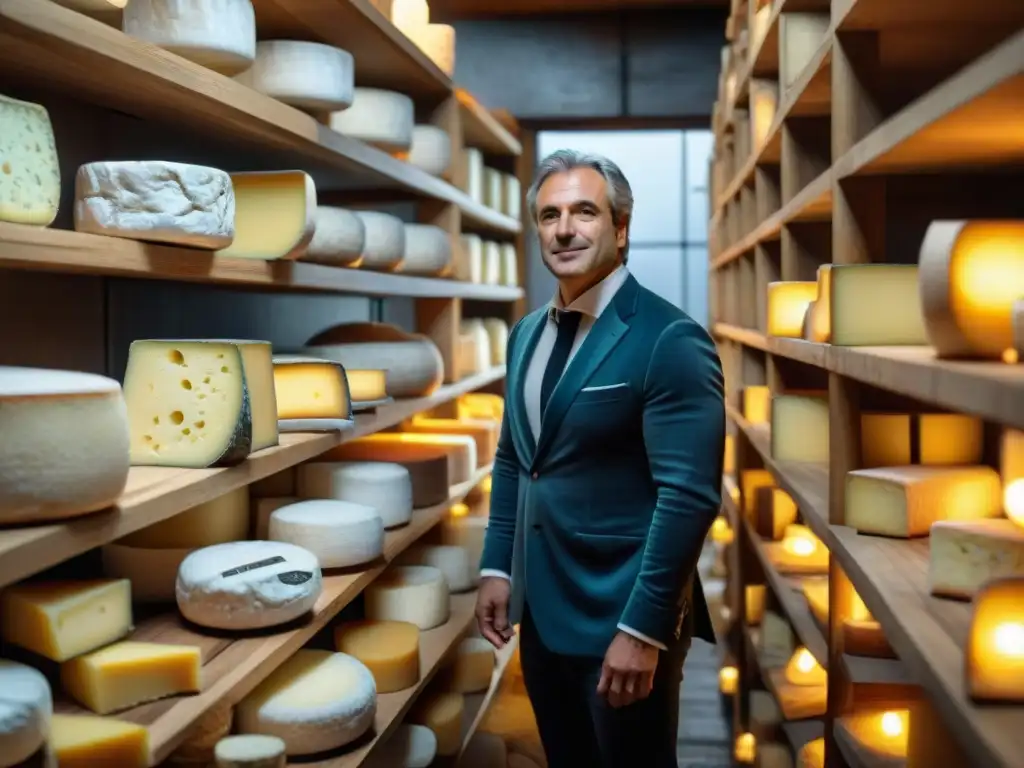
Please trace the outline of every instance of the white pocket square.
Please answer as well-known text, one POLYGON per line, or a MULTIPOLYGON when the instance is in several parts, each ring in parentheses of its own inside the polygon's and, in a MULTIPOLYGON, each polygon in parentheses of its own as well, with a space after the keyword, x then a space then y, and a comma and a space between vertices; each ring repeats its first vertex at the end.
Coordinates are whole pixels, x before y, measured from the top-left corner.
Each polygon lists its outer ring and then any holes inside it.
POLYGON ((586 387, 580 390, 582 392, 589 392, 602 391, 623 388, 628 386, 627 382, 620 383, 609 385, 586 387))

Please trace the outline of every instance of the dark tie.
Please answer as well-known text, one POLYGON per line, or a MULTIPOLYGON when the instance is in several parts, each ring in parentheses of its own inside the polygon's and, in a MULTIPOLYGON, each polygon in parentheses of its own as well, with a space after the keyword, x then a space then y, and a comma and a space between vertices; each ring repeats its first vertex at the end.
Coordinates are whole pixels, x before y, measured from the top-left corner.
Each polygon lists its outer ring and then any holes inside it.
POLYGON ((567 311, 557 310, 557 337, 546 367, 542 381, 540 404, 542 418, 555 387, 561 376, 565 367, 575 339, 582 315, 577 311, 567 311))

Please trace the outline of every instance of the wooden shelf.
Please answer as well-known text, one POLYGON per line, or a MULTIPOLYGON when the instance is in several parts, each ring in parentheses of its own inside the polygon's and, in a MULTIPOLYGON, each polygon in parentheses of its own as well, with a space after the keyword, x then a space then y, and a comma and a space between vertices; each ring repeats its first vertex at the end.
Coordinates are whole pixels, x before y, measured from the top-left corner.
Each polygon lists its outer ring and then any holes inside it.
POLYGON ((502 379, 505 373, 504 366, 442 387, 429 397, 398 400, 371 413, 357 414, 355 428, 343 433, 305 434, 282 434, 281 445, 255 453, 238 467, 204 470, 150 467, 133 467, 124 493, 118 505, 109 509, 63 523, 0 531, 0 586, 8 585, 89 550, 166 519, 199 504, 314 457, 340 443, 394 426, 416 414, 502 379))
POLYGON ((517 633, 496 655, 496 662, 490 685, 486 691, 465 695, 465 711, 463 723, 462 745, 458 757, 461 758, 473 736, 484 721, 498 693, 509 664, 516 652, 519 642, 519 637, 517 633))
POLYGON ((802 720, 782 723, 782 730, 795 753, 807 743, 823 736, 824 734, 824 723, 819 720, 802 720))
POLYGON ((465 89, 458 88, 455 92, 462 118, 463 140, 466 146, 478 148, 487 154, 511 156, 519 156, 522 151, 521 143, 485 108, 465 89))

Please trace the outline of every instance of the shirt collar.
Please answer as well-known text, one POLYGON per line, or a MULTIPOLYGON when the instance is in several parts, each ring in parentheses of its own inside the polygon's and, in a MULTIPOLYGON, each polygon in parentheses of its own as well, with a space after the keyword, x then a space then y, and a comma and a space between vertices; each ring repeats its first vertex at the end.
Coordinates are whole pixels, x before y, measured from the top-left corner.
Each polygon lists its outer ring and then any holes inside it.
POLYGON ((563 306, 560 293, 557 289, 555 295, 549 304, 549 317, 556 320, 558 310, 576 311, 596 319, 609 306, 615 295, 630 275, 625 265, 620 265, 601 281, 590 288, 578 297, 567 306, 563 306))

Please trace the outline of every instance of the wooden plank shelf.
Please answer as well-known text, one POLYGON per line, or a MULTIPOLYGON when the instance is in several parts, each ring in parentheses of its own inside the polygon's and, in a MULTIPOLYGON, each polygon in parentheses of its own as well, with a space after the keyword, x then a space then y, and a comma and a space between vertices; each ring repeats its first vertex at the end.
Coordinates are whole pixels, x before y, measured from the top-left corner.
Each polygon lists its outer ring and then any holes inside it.
POLYGON ((804 720, 783 723, 781 727, 792 749, 796 752, 806 744, 824 735, 824 723, 819 720, 804 720))
POLYGON ((371 413, 357 414, 355 428, 343 433, 298 433, 281 435, 281 445, 254 453, 243 463, 234 467, 203 470, 153 467, 133 467, 119 504, 109 509, 62 523, 0 531, 0 586, 11 584, 84 552, 171 517, 185 510, 307 460, 343 442, 397 425, 415 414, 451 401, 459 396, 501 380, 505 373, 503 366, 440 388, 429 397, 398 400, 371 413))
POLYGON ((522 145, 502 124, 465 89, 459 88, 455 91, 462 120, 463 140, 466 146, 478 148, 487 154, 509 156, 519 156, 522 151, 522 145))

